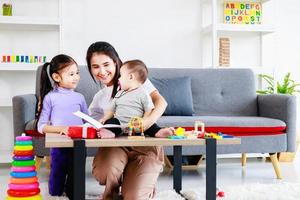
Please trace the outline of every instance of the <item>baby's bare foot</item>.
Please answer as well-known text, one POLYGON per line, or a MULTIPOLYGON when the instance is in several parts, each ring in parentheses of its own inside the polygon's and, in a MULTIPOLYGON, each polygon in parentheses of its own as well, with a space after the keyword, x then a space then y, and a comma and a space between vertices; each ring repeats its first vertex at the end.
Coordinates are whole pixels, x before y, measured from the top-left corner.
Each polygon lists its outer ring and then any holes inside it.
POLYGON ((99 131, 97 132, 97 136, 102 139, 113 138, 115 138, 115 134, 111 131, 107 129, 103 128, 99 129, 99 131))
POLYGON ((176 130, 172 127, 166 127, 168 128, 163 128, 158 131, 155 135, 155 137, 164 138, 168 137, 169 136, 174 135, 175 131, 176 130))

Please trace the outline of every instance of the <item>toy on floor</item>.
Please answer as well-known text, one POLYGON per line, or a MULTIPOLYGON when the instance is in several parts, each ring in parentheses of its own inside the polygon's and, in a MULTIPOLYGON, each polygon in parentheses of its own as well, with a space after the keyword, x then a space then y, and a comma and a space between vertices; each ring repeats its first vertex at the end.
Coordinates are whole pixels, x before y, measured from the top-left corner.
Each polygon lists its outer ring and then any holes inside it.
POLYGON ((39 184, 36 171, 35 164, 34 155, 33 157, 32 137, 23 135, 21 136, 16 136, 16 143, 14 149, 14 154, 13 159, 10 176, 11 176, 10 183, 9 181, 6 200, 41 200, 42 198, 40 194, 39 184))
POLYGON ((143 123, 142 118, 138 117, 132 117, 128 125, 129 130, 128 133, 129 136, 144 136, 144 134, 143 123))
POLYGON ((218 199, 225 197, 225 192, 220 190, 218 187, 216 190, 216 195, 218 199))

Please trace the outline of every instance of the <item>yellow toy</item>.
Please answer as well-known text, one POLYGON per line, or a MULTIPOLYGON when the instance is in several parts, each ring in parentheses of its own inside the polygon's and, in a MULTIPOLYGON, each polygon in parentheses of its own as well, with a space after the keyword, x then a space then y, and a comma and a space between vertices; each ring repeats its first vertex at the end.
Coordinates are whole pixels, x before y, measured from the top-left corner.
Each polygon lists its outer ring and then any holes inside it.
POLYGON ((178 127, 175 131, 175 135, 180 136, 184 136, 185 134, 185 129, 181 127, 178 127))
POLYGON ((215 133, 210 132, 212 133, 205 133, 204 139, 205 138, 211 138, 218 139, 222 139, 222 136, 219 135, 215 133))
POLYGON ((144 136, 144 134, 143 123, 142 118, 138 117, 132 117, 128 125, 129 129, 129 131, 128 135, 131 136, 136 136, 136 135, 140 136, 144 136))

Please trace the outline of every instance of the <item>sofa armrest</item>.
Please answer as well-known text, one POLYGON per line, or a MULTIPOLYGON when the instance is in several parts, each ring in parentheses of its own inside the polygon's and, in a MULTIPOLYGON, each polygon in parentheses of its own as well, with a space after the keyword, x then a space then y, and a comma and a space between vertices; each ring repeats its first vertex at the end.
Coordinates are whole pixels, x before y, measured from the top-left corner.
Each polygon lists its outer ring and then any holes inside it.
POLYGON ((296 109, 296 97, 291 95, 275 94, 272 94, 268 95, 258 95, 258 114, 259 116, 272 118, 279 119, 285 122, 287 127, 286 131, 287 135, 287 151, 290 152, 294 152, 296 149, 296 109))
POLYGON ((32 120, 35 119, 35 115, 37 103, 37 98, 35 94, 28 94, 24 95, 20 95, 12 97, 13 109, 13 117, 14 135, 15 137, 20 135, 24 132, 26 123, 27 123, 32 120))

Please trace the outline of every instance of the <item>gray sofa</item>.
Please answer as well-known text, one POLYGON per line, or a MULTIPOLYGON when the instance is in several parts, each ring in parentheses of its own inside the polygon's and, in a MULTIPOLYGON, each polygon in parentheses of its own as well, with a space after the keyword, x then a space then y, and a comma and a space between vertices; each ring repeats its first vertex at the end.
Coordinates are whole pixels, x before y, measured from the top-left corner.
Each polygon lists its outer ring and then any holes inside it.
MULTIPOLYGON (((219 131, 235 135, 241 138, 241 145, 220 146, 216 149, 219 154, 240 153, 269 153, 273 155, 274 165, 277 165, 276 152, 294 152, 296 145, 296 100, 294 96, 286 95, 257 95, 255 89, 255 78, 253 72, 249 69, 212 69, 200 68, 196 69, 188 68, 177 69, 169 68, 149 68, 149 76, 159 79, 166 79, 175 80, 179 77, 189 77, 191 87, 186 90, 191 90, 193 106, 193 114, 189 116, 162 116, 158 123, 160 126, 193 127, 196 120, 200 120, 204 122, 208 131, 219 131)), ((13 97, 13 103, 14 135, 16 136, 25 131, 33 133, 33 121, 36 109, 38 92, 38 83, 35 94, 22 95, 13 97)), ((95 83, 90 76, 86 66, 80 66, 81 79, 80 83, 76 90, 84 95, 88 104, 90 103, 94 95, 100 88, 99 84, 95 83)), ((41 156, 47 154, 47 150, 44 149, 43 137, 35 137, 34 142, 36 154, 41 156)), ((200 147, 186 147, 182 149, 184 155, 190 155, 205 154, 205 149, 200 147)), ((172 149, 164 148, 167 155, 172 154, 172 149)), ((40 67, 37 72, 37 84, 39 80, 40 67)), ((170 92, 178 90, 175 88, 170 88, 170 92)), ((276 177, 281 177, 279 172, 276 177)))

